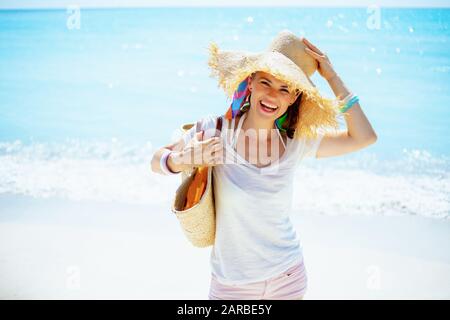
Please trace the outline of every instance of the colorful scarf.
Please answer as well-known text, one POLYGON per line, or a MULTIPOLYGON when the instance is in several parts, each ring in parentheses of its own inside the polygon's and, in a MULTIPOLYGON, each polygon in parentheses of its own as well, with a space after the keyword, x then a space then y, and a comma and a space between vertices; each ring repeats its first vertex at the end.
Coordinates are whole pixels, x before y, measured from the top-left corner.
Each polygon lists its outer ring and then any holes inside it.
POLYGON ((248 88, 248 83, 249 77, 247 77, 247 78, 243 80, 235 91, 233 95, 233 99, 231 104, 224 117, 228 120, 232 120, 232 118, 234 118, 245 101, 246 97, 249 95, 250 91, 248 88))

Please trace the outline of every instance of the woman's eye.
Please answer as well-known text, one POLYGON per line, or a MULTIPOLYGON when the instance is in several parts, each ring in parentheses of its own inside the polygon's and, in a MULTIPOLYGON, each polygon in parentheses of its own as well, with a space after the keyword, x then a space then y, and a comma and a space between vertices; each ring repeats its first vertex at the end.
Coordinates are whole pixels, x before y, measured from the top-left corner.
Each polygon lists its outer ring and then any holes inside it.
MULTIPOLYGON (((263 81, 261 81, 261 83, 267 86, 269 86, 269 84, 267 82, 263 81)), ((287 93, 288 93, 290 92, 286 89, 281 89, 280 91, 287 93)))

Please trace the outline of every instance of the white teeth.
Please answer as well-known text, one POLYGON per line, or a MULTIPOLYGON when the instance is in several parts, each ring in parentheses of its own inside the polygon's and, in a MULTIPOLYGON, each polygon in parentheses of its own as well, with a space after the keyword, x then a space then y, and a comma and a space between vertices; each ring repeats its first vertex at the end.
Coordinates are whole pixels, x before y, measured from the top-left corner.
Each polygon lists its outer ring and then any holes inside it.
POLYGON ((273 109, 277 109, 277 106, 269 104, 265 102, 261 101, 261 105, 262 104, 267 107, 273 109))

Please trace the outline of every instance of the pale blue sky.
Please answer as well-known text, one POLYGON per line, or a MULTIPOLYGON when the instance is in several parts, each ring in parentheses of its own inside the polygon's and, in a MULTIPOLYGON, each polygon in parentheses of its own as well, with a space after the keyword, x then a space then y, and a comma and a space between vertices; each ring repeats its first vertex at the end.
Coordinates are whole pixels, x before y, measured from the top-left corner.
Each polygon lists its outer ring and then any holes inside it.
POLYGON ((63 8, 72 5, 78 5, 81 7, 137 7, 168 6, 307 6, 356 7, 366 7, 374 4, 383 7, 450 7, 450 0, 432 0, 428 1, 422 0, 397 1, 393 0, 379 0, 375 1, 363 0, 343 0, 339 1, 333 0, 228 0, 224 1, 190 0, 112 0, 44 0, 40 1, 32 0, 0 0, 0 8, 63 8))

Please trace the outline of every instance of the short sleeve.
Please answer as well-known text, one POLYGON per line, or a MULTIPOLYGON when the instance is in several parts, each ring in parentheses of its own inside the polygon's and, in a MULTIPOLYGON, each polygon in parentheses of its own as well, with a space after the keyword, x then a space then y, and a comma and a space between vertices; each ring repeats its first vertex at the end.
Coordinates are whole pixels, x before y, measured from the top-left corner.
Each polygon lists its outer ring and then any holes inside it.
POLYGON ((319 146, 325 134, 325 132, 317 132, 317 136, 314 138, 303 138, 300 143, 298 153, 299 151, 297 162, 298 164, 302 159, 307 158, 312 158, 316 157, 319 146))
MULTIPOLYGON (((217 116, 210 115, 200 119, 200 130, 204 130, 205 131, 204 136, 204 140, 208 139, 214 136, 215 133, 217 116)), ((196 130, 196 121, 193 121, 194 125, 187 131, 185 131, 182 135, 185 145, 195 136, 196 130)))
POLYGON ((319 146, 324 136, 324 133, 318 133, 316 138, 314 139, 308 139, 306 143, 306 145, 304 157, 316 157, 319 146))

